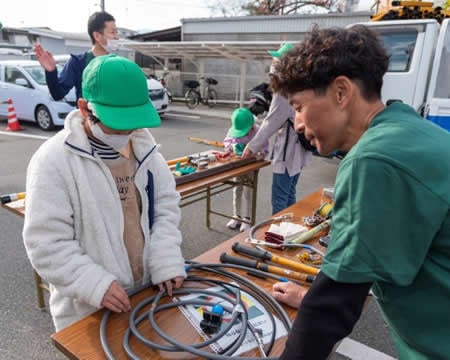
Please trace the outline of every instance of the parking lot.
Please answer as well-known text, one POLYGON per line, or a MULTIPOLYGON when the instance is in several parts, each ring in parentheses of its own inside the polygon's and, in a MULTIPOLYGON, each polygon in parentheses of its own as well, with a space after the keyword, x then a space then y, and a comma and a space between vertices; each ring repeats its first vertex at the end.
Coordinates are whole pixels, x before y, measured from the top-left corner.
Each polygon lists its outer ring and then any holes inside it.
MULTIPOLYGON (((21 237, 23 219, 1 208, 0 213, 0 223, 2 247, 0 267, 0 286, 3 294, 0 298, 0 321, 3 325, 0 330, 0 359, 62 359, 63 357, 54 347, 50 340, 53 327, 50 315, 37 309, 35 293, 31 267, 26 256, 21 237)), ((231 108, 220 108, 213 111, 201 108, 196 111, 188 111, 182 104, 174 106, 162 119, 162 126, 151 131, 161 146, 161 151, 166 159, 170 159, 207 150, 208 146, 188 141, 189 136, 222 141, 229 126, 228 116, 231 112, 231 108)), ((24 191, 26 170, 29 159, 45 138, 56 132, 43 132, 35 125, 21 122, 25 130, 8 134, 3 131, 6 126, 6 120, 0 120, 0 194, 24 191)), ((182 248, 185 258, 190 259, 236 234, 225 227, 226 220, 212 215, 212 228, 207 230, 204 217, 205 203, 199 202, 183 208, 181 227, 184 239, 182 248)), ((347 356, 335 353, 331 359, 392 359, 395 354, 389 335, 375 302, 371 301, 350 338, 363 345, 358 349, 348 350, 347 356)), ((333 186, 339 161, 315 157, 312 164, 303 171, 298 186, 298 199, 322 187, 333 186)), ((267 167, 260 170, 257 215, 257 220, 262 220, 270 216, 271 212, 270 202, 271 168, 267 167)), ((213 199, 212 206, 220 211, 230 211, 232 204, 231 192, 225 192, 213 199)))

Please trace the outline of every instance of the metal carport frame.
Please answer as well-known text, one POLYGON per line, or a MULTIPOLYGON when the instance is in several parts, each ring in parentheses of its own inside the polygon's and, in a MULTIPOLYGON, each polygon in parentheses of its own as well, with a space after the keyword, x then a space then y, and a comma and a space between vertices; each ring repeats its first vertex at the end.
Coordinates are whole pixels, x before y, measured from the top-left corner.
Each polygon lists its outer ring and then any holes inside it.
POLYGON ((247 62, 251 61, 266 60, 271 58, 267 51, 269 49, 278 49, 284 41, 252 42, 235 42, 215 41, 207 42, 203 41, 199 42, 141 42, 125 40, 120 43, 126 47, 151 57, 156 57, 165 59, 165 63, 170 58, 184 58, 194 63, 202 76, 204 70, 203 59, 224 58, 240 62, 241 66, 240 75, 240 106, 244 105, 244 98, 247 68, 247 62))

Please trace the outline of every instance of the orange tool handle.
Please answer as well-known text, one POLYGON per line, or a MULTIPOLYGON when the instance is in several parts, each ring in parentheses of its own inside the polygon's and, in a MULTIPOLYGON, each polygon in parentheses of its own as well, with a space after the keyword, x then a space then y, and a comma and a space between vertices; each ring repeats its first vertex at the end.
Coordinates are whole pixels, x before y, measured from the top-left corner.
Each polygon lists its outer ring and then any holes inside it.
POLYGON ((281 257, 267 251, 260 250, 256 248, 252 248, 241 244, 239 242, 235 242, 232 246, 232 250, 236 252, 250 257, 259 259, 263 260, 267 260, 290 268, 302 272, 313 275, 315 275, 320 271, 317 268, 300 263, 286 258, 281 257))
POLYGON ((315 277, 304 273, 301 273, 279 267, 270 265, 256 260, 232 256, 226 253, 222 253, 219 260, 223 263, 227 263, 234 264, 250 268, 254 268, 266 272, 287 277, 305 282, 312 283, 315 277))
POLYGON ((281 257, 277 255, 272 255, 270 261, 290 268, 298 271, 313 275, 317 275, 319 271, 317 268, 297 262, 286 258, 281 257))
POLYGON ((170 160, 169 160, 166 162, 168 166, 175 165, 179 162, 184 163, 189 161, 190 160, 189 157, 180 157, 182 158, 178 158, 170 160))
MULTIPOLYGON (((267 267, 267 272, 291 278, 293 279, 311 283, 311 276, 307 274, 294 271, 275 266, 265 264, 267 267)), ((258 262, 258 269, 262 270, 264 270, 260 268, 261 262, 258 262)))
POLYGON ((194 142, 201 143, 214 146, 217 147, 224 147, 224 143, 222 142, 221 142, 210 140, 199 138, 193 137, 189 137, 189 140, 194 142))

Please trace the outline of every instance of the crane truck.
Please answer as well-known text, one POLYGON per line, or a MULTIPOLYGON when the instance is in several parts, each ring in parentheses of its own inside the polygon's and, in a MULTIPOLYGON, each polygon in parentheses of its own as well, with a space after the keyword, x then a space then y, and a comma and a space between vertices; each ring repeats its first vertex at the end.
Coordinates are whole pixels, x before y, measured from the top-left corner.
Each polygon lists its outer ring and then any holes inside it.
POLYGON ((416 1, 393 1, 390 9, 373 16, 370 22, 364 24, 370 27, 377 32, 387 51, 390 58, 388 70, 383 80, 382 99, 386 103, 396 100, 400 100, 410 105, 425 118, 450 131, 450 36, 449 19, 450 13, 438 7, 433 8, 433 3, 416 1))

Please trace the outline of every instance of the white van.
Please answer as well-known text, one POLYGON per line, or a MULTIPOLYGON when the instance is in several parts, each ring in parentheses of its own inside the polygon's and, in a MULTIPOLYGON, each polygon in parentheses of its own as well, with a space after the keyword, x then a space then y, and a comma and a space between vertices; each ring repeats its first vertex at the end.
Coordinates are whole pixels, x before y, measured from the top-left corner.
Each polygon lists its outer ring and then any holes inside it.
POLYGON ((4 103, 8 98, 12 99, 15 112, 19 121, 23 120, 36 122, 41 129, 46 130, 52 130, 56 126, 63 126, 65 118, 69 112, 76 108, 75 95, 73 88, 65 98, 59 101, 53 100, 46 84, 45 73, 38 61, 30 60, 7 60, 5 61, 0 61, 0 103, 0 116, 8 117, 8 104, 4 103))
POLYGON ((444 19, 440 25, 435 19, 401 19, 397 20, 375 21, 363 24, 370 27, 378 33, 390 57, 389 68, 383 79, 382 98, 385 103, 398 99, 411 106, 427 119, 450 131, 450 19, 444 19))

